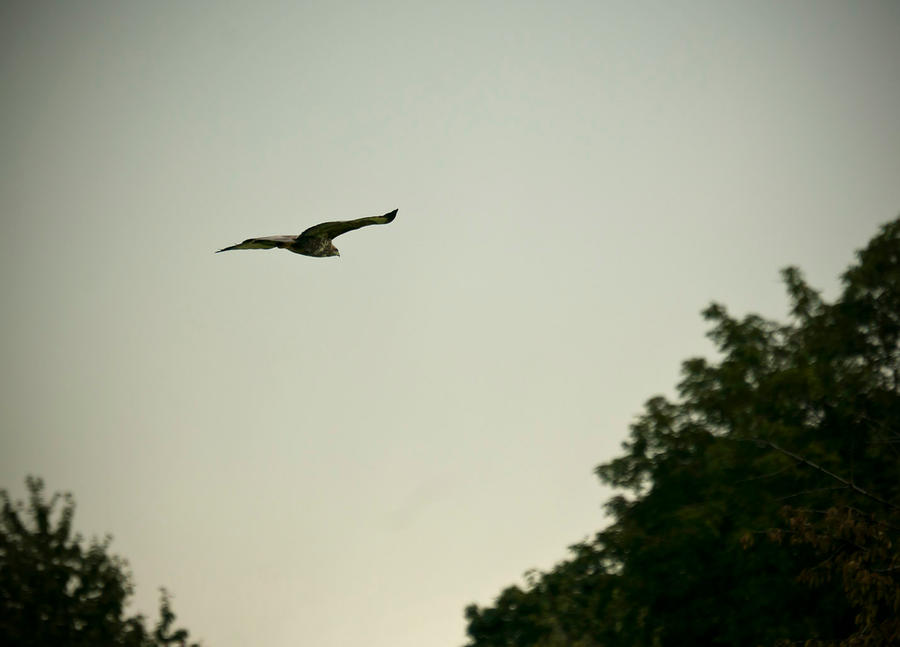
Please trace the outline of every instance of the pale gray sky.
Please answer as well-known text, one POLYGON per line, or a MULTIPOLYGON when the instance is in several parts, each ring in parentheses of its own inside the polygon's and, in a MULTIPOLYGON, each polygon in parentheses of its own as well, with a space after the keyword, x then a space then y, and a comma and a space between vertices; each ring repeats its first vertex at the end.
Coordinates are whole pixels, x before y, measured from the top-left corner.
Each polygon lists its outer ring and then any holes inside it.
POLYGON ((88 534, 110 532, 135 573, 138 609, 154 613, 158 585, 171 589, 180 621, 210 646, 447 647, 463 644, 465 604, 490 600, 530 567, 547 568, 603 524, 601 505, 611 493, 598 486, 591 468, 613 457, 645 398, 674 390, 681 359, 709 351, 699 311, 711 300, 780 318, 786 310, 778 269, 795 263, 830 297, 853 253, 900 210, 900 2, 344 2, 27 2, 0 6, 0 198, 4 319, 0 485, 21 496, 25 474, 43 475, 50 490, 71 490, 78 501, 77 526, 88 534), (399 207, 397 221, 339 238, 342 258, 312 259, 280 251, 212 252, 251 236, 296 233, 317 222, 379 214, 399 207))

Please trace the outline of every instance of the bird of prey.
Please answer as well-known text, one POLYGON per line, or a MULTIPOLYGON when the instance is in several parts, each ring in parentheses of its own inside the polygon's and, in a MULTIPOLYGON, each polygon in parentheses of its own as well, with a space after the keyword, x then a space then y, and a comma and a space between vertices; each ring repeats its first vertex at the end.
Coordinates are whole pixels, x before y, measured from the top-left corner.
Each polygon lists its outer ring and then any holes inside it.
POLYGON ((239 244, 221 249, 216 252, 244 249, 262 249, 283 248, 294 253, 316 257, 340 256, 338 249, 333 245, 332 240, 340 235, 359 228, 376 224, 386 224, 393 221, 398 210, 396 209, 381 216, 365 217, 348 221, 325 222, 309 228, 298 235, 272 236, 253 238, 248 239, 239 244))

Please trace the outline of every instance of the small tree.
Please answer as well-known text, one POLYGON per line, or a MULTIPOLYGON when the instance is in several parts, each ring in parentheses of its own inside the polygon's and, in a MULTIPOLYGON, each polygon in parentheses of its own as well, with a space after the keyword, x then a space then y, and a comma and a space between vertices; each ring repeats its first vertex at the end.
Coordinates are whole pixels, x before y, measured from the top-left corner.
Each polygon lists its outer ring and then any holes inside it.
POLYGON ((152 630, 148 629, 142 615, 126 616, 125 608, 133 592, 132 578, 124 559, 108 553, 111 537, 85 545, 81 535, 71 533, 75 506, 71 494, 55 494, 47 501, 44 496, 44 483, 40 478, 28 477, 26 483, 29 494, 27 506, 22 502, 12 503, 5 489, 0 492, 0 643, 22 647, 72 647, 110 645, 129 647, 189 646, 187 630, 173 628, 175 618, 166 590, 162 591, 159 620, 152 630))

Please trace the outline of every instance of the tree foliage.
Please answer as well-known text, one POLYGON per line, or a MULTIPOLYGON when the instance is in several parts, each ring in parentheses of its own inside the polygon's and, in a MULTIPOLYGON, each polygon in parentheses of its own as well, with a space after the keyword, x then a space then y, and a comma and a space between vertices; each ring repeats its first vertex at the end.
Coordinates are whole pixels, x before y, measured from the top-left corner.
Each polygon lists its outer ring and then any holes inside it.
POLYGON ((900 218, 884 226, 843 276, 843 290, 837 301, 827 304, 794 267, 782 272, 791 304, 789 321, 781 323, 753 315, 735 319, 721 304, 712 304, 703 313, 719 353, 716 362, 695 357, 684 362, 676 401, 654 396, 632 427, 622 455, 596 468, 598 477, 621 492, 606 504, 613 522, 589 541, 571 548, 571 556, 549 572, 531 574, 525 587, 508 587, 491 607, 467 607, 469 647, 723 645, 745 646, 802 644, 853 647, 900 644, 900 507, 900 218))
POLYGON ((151 630, 141 615, 128 616, 124 610, 133 592, 131 577, 124 560, 108 552, 110 538, 85 544, 82 537, 72 531, 75 504, 70 494, 55 494, 47 501, 42 480, 29 477, 26 481, 29 496, 28 503, 13 503, 4 489, 0 492, 0 643, 22 647, 94 647, 100 645, 131 647, 189 646, 187 630, 174 628, 175 617, 168 594, 163 590, 160 605, 160 618, 151 630))

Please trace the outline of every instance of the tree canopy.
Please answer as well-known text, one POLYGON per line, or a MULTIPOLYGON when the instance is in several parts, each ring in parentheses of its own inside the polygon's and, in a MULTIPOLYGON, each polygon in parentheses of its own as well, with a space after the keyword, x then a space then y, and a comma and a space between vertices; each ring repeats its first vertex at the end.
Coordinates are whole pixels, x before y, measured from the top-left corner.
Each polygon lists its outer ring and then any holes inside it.
POLYGON ((159 620, 151 629, 142 615, 127 616, 126 607, 133 592, 132 578, 124 560, 108 552, 111 539, 95 540, 88 544, 72 530, 75 505, 71 495, 54 494, 48 501, 44 495, 44 482, 37 478, 27 478, 26 483, 29 495, 28 502, 13 503, 4 489, 0 492, 0 643, 20 647, 95 647, 99 646, 136 647, 197 647, 196 643, 189 643, 187 630, 174 628, 175 617, 167 592, 162 591, 159 620))
POLYGON ((613 521, 593 538, 570 548, 570 556, 548 572, 528 574, 525 587, 510 586, 489 607, 468 606, 468 647, 635 646, 729 645, 743 646, 799 644, 850 647, 900 644, 900 309, 900 221, 885 224, 842 277, 843 291, 833 303, 826 303, 794 267, 782 271, 791 305, 789 320, 781 323, 753 315, 737 318, 715 302, 704 311, 718 355, 715 361, 697 358, 684 361, 677 399, 651 398, 631 429, 622 455, 595 468, 599 479, 620 491, 606 505, 613 521))

